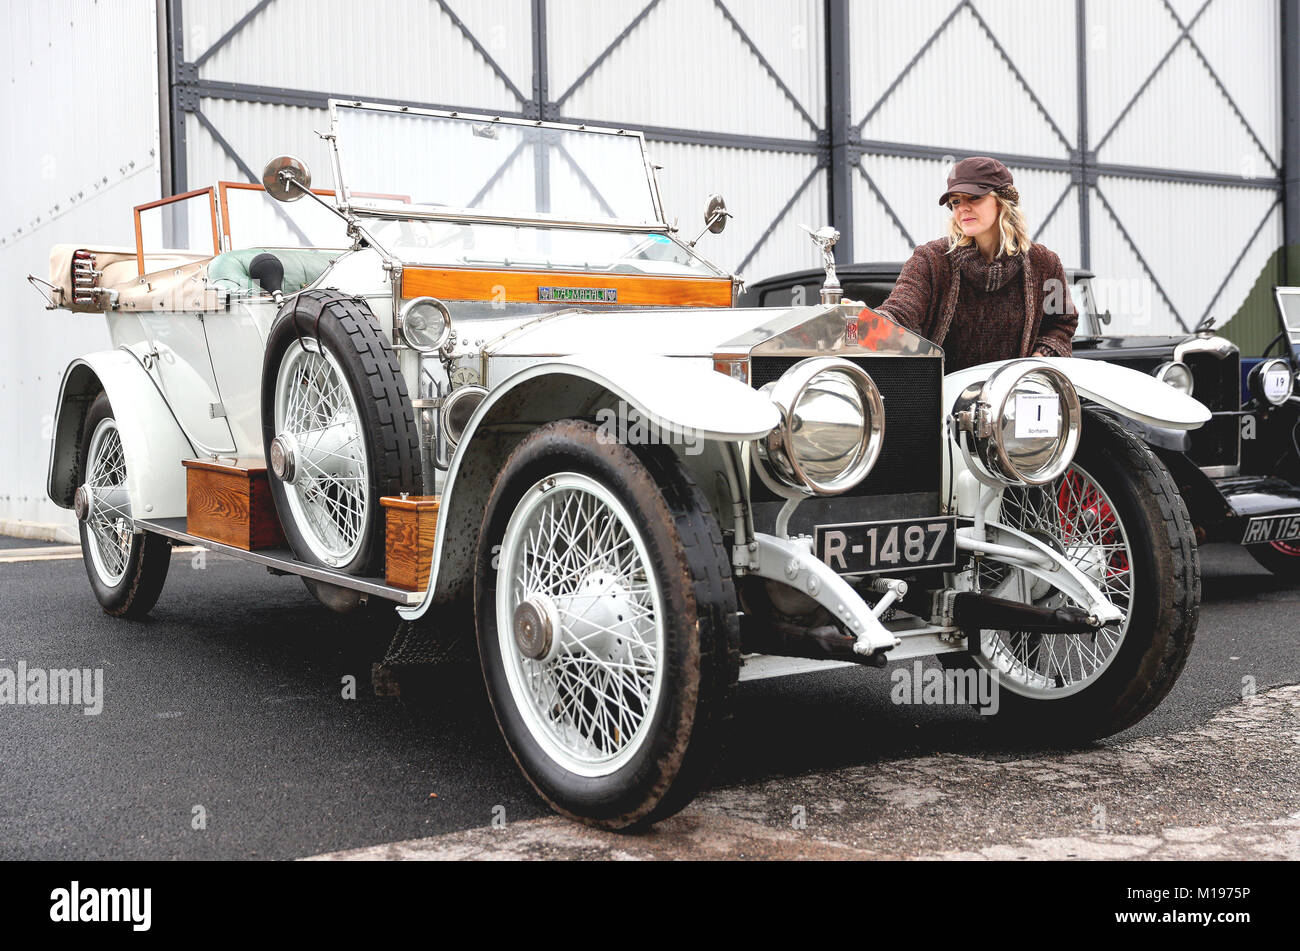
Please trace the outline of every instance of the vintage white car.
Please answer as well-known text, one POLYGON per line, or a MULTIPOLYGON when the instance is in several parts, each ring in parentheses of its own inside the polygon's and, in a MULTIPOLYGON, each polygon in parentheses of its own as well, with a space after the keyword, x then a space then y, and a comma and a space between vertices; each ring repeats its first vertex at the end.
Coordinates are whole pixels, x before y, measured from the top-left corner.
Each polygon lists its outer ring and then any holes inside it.
MULTIPOLYGON (((200 545, 298 576, 333 609, 384 599, 435 636, 446 606, 472 599, 483 677, 505 741, 532 785, 560 812, 614 829, 644 826, 683 807, 717 756, 738 676, 771 672, 771 658, 874 665, 934 655, 956 671, 978 671, 1001 690, 999 720, 1037 727, 1062 742, 1108 735, 1143 718, 1171 688, 1190 650, 1199 610, 1196 542, 1176 486, 1147 448, 1089 406, 1165 427, 1194 429, 1210 417, 1202 405, 1147 375, 1092 361, 1025 359, 944 374, 941 349, 860 305, 839 301, 831 266, 821 304, 783 309, 733 308, 739 279, 706 260, 665 218, 643 137, 634 132, 337 101, 330 103, 334 190, 313 192, 304 163, 286 155, 269 163, 262 185, 223 183, 136 209, 136 248, 55 247, 46 292, 52 306, 105 315, 114 348, 75 359, 62 381, 49 473, 50 498, 76 511, 91 589, 110 615, 143 616, 160 597, 173 543, 200 545)), ((700 233, 721 231, 728 213, 713 200, 700 233)), ((833 233, 816 233, 826 255, 833 233)))

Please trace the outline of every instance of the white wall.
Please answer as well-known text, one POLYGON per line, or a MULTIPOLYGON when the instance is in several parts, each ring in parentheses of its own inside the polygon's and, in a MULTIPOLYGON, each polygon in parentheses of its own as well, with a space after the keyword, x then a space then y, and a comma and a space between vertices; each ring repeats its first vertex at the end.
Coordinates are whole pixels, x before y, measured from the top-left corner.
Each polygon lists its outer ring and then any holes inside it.
POLYGON ((50 246, 60 242, 134 244, 132 206, 160 197, 157 157, 156 24, 153 0, 115 0, 111 2, 2 0, 5 29, 0 35, 0 172, 6 185, 0 195, 0 286, 5 302, 1 318, 5 343, 0 352, 0 527, 12 527, 13 520, 73 526, 72 516, 48 500, 45 489, 52 416, 63 369, 74 356, 109 346, 102 317, 45 310, 39 295, 24 281, 28 272, 47 278, 50 246))

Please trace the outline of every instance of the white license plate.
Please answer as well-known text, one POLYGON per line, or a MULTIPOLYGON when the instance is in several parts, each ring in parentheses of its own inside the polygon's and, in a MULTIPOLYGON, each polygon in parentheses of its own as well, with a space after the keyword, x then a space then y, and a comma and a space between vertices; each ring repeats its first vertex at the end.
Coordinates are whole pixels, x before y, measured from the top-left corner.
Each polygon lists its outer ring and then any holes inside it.
POLYGON ((1251 518, 1243 535, 1241 544, 1245 545, 1287 541, 1300 539, 1300 513, 1293 513, 1272 516, 1251 518))
POLYGON ((953 565, 956 561, 955 518, 938 517, 880 522, 846 523, 817 526, 814 534, 815 555, 837 572, 843 574, 871 573, 953 565))

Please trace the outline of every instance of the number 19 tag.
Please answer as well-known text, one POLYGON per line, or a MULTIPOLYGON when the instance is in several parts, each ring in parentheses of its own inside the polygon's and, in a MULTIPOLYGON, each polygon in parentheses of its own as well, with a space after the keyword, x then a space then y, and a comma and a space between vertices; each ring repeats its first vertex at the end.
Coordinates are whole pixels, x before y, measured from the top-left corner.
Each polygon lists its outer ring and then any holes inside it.
POLYGON ((1015 438, 1053 437, 1059 436, 1060 426, 1059 398, 1054 394, 1017 394, 1015 398, 1015 438))

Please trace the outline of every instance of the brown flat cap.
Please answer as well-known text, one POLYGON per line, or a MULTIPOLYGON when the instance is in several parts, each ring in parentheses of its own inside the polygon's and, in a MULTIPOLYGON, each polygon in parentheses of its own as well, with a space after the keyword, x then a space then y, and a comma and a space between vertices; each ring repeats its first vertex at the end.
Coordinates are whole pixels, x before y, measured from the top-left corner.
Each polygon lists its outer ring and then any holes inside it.
POLYGON ((939 200, 939 205, 946 205, 953 192, 977 197, 982 196, 995 189, 1013 184, 1012 176, 1007 167, 997 160, 986 156, 974 156, 962 160, 955 165, 947 181, 947 189, 939 200))

